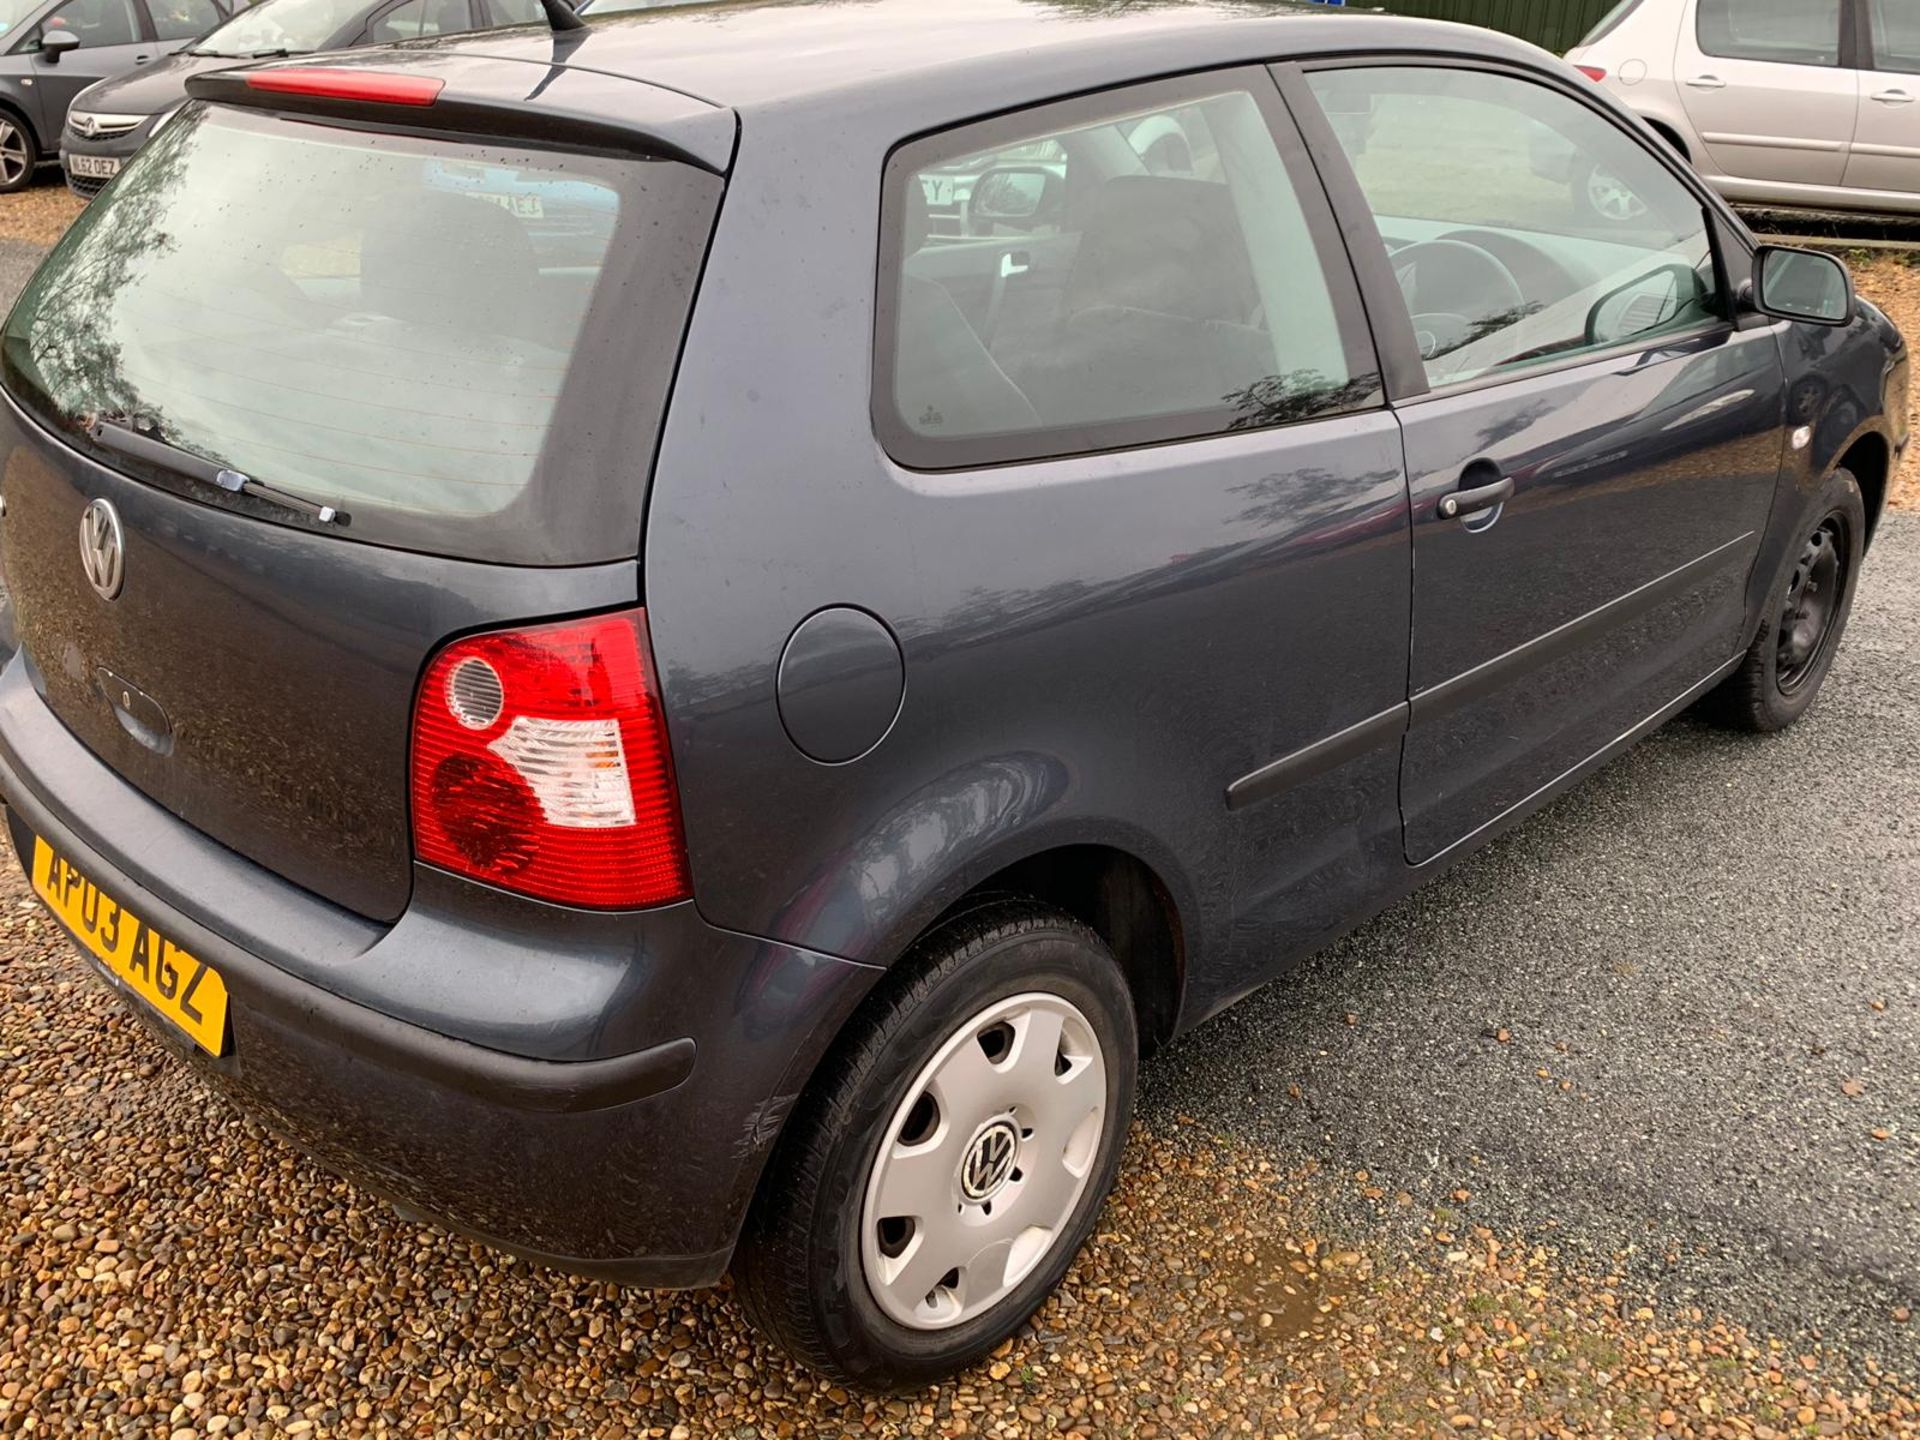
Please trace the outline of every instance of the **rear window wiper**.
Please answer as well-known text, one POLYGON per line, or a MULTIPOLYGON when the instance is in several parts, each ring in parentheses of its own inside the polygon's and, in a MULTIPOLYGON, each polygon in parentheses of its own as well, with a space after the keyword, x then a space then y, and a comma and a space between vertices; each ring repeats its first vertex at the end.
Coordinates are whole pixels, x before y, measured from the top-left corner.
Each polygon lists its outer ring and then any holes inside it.
POLYGON ((335 507, 313 501, 259 481, 238 471, 159 439, 151 422, 128 423, 124 417, 96 417, 87 428, 88 435, 98 444, 138 460, 231 493, 250 496, 309 517, 322 524, 350 525, 351 516, 335 507))

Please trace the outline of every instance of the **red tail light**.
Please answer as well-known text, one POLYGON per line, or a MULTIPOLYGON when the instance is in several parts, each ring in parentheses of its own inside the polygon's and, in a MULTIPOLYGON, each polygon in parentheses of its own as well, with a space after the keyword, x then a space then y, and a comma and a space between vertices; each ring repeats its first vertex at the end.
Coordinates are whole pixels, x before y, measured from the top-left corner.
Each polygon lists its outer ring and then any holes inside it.
POLYGON ((430 663, 416 702, 411 779, 415 850, 420 860, 503 888, 586 908, 642 908, 686 899, 690 892, 686 852, 664 721, 651 668, 644 610, 469 637, 448 645, 430 663))
POLYGON ((1587 65, 1576 65, 1575 68, 1588 79, 1597 83, 1604 81, 1608 73, 1604 68, 1587 65))
POLYGON ((410 106, 429 106, 434 104, 444 86, 444 81, 433 77, 321 67, 298 67, 247 72, 244 76, 248 88, 261 91, 410 106))

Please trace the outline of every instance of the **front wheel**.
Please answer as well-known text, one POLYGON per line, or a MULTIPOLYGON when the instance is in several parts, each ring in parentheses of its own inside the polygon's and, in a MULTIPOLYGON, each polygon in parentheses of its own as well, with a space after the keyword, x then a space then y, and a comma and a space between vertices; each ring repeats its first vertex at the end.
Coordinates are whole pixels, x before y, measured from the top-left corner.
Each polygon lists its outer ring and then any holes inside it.
POLYGON ((1124 978, 1098 935, 1070 918, 1037 906, 1004 902, 967 915, 936 932, 886 977, 785 1131, 747 1222, 736 1261, 737 1292, 752 1318, 805 1364, 847 1383, 878 1389, 903 1389, 940 1379, 985 1355, 1032 1314, 1058 1282, 1091 1230, 1119 1163, 1138 1068, 1134 1012, 1124 978))
POLYGON ((1809 508, 1767 600, 1762 626, 1740 667, 1701 703, 1704 715, 1728 727, 1760 732, 1776 732, 1793 723, 1811 706, 1829 672, 1849 618, 1865 546, 1866 522, 1864 502, 1856 479, 1843 469, 1829 478, 1809 508))
POLYGON ((27 187, 34 179, 38 158, 37 145, 29 128, 13 114, 0 112, 0 193, 14 193, 27 187))

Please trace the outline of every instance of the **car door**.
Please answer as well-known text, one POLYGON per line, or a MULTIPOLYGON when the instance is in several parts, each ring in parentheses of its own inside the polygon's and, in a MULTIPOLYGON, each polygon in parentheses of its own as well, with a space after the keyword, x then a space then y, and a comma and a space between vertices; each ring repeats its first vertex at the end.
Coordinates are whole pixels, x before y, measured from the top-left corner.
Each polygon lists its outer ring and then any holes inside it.
POLYGON ((51 61, 33 45, 33 77, 41 94, 45 129, 42 140, 54 145, 72 99, 87 86, 151 62, 161 51, 147 30, 146 18, 135 0, 67 0, 42 21, 36 41, 51 30, 61 30, 79 37, 80 46, 51 61))
POLYGON ((1842 184, 1857 116, 1862 77, 1852 66, 1852 23, 1848 0, 1690 0, 1675 54, 1675 72, 1684 105, 1707 150, 1705 168, 1735 179, 1829 187, 1842 184))
POLYGON ((1861 0, 1864 22, 1863 50, 1868 68, 1863 72, 1858 121, 1845 182, 1849 188, 1908 194, 1920 193, 1920 8, 1910 0, 1861 0))
POLYGON ((856 950, 959 851, 994 847, 1016 813, 1022 846, 1044 833, 1126 833, 1204 887, 1190 942, 1222 960, 1189 977, 1188 1004, 1203 1013, 1351 918, 1402 872, 1396 790, 1406 682, 1409 558, 1401 438, 1384 399, 1355 281, 1319 185, 1262 67, 1113 89, 938 130, 894 149, 881 172, 876 311, 840 311, 876 222, 858 203, 873 185, 813 156, 807 213, 826 217, 809 250, 720 229, 714 266, 758 264, 764 284, 702 302, 676 394, 754 396, 755 425, 709 424, 701 400, 675 399, 647 529, 647 586, 676 598, 651 616, 667 695, 702 693, 683 659, 729 686, 777 682, 751 655, 782 652, 796 619, 856 606, 898 635, 907 697, 885 742, 860 759, 866 808, 838 773, 761 728, 773 711, 706 688, 697 714, 669 715, 694 861, 729 924, 754 915, 762 933, 826 934, 856 950), (1028 289, 986 341, 960 297, 990 286, 1004 251, 936 224, 933 207, 969 156, 1051 156, 1050 141, 1069 159, 1058 276, 1039 275, 1055 254, 1032 247, 1028 289), (813 828, 824 875, 869 877, 853 888, 776 894, 729 817, 763 809, 770 793, 813 828), (734 565, 783 575, 780 609, 747 606, 695 537, 725 533, 734 565), (849 435, 836 427, 837 406, 872 374, 871 406, 849 435), (860 546, 859 566, 796 568, 792 556, 842 552, 860 546), (752 356, 710 337, 753 335, 752 356), (833 475, 831 483, 778 484, 786 474, 833 475))
POLYGON ((1414 563, 1410 728, 1404 746, 1401 799, 1408 859, 1425 864, 1503 818, 1697 690, 1745 646, 1746 587, 1782 464, 1782 381, 1776 338, 1765 326, 1735 326, 1711 208, 1670 163, 1567 80, 1438 62, 1422 65, 1345 64, 1305 74, 1299 104, 1370 115, 1365 146, 1342 151, 1330 125, 1321 138, 1345 232, 1376 257, 1369 313, 1394 316, 1412 353, 1394 373, 1411 487, 1414 563), (1594 214, 1566 184, 1543 181, 1530 161, 1543 129, 1633 196, 1630 222, 1594 214))

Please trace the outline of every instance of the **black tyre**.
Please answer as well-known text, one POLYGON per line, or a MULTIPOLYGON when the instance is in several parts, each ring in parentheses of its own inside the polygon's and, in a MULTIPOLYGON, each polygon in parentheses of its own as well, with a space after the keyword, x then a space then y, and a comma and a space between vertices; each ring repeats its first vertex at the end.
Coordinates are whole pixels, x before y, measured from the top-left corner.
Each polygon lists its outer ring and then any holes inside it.
POLYGON ((1704 699, 1701 708, 1706 717, 1730 728, 1774 733, 1793 723, 1811 706, 1829 672, 1850 615, 1866 540, 1866 515, 1859 484, 1849 472, 1839 469, 1825 483, 1809 508, 1766 602, 1761 628, 1739 669, 1704 699))
POLYGON ((1117 1169, 1129 1121, 1137 1068, 1137 1040, 1131 995, 1100 938, 1078 922, 1037 905, 1001 901, 944 925, 888 975, 851 1027, 785 1129, 749 1216, 735 1260, 736 1293, 757 1324, 804 1364, 864 1389, 903 1389, 940 1379, 984 1356, 1031 1315, 1061 1278, 1091 1230, 1117 1169))
POLYGON ((24 189, 34 181, 39 157, 38 147, 30 128, 18 115, 0 109, 0 193, 13 193, 24 189))

